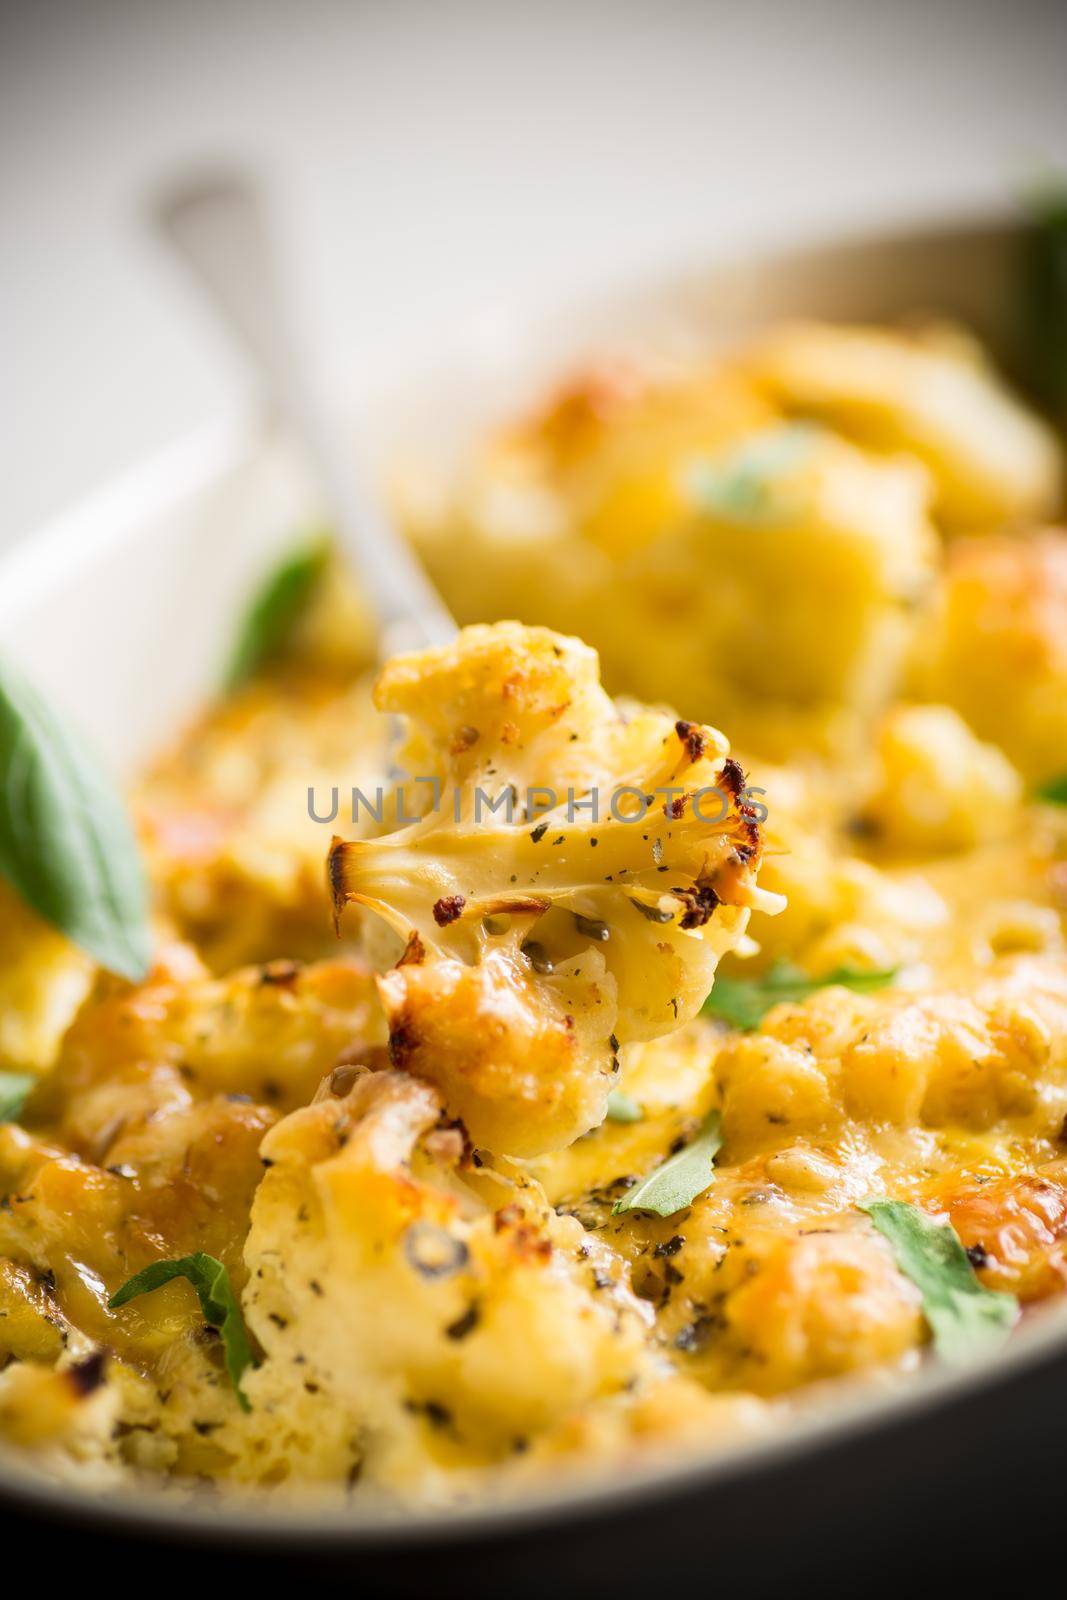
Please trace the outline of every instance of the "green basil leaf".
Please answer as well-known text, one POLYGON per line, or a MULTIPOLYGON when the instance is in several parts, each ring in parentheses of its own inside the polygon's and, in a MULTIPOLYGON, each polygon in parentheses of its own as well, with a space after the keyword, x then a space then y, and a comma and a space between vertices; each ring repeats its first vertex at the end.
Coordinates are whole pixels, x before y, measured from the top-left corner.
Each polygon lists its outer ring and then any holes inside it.
POLYGON ((224 690, 231 692, 243 685, 286 646, 296 625, 312 600, 328 563, 331 547, 328 540, 320 537, 289 552, 263 580, 253 594, 239 625, 233 649, 223 680, 224 690))
POLYGON ((877 1198, 862 1202, 859 1206, 889 1243, 899 1269, 920 1291, 922 1306, 938 1355, 949 1362, 963 1362, 1003 1343, 1018 1317, 1018 1302, 1012 1295, 987 1289, 978 1279, 958 1235, 950 1225, 934 1223, 921 1209, 908 1203, 877 1198))
POLYGON ((110 1309, 118 1309, 140 1295, 151 1292, 176 1278, 185 1278, 196 1291, 205 1321, 220 1331, 224 1346, 226 1365, 241 1408, 246 1411, 252 1409, 240 1386, 240 1380, 248 1367, 258 1365, 252 1349, 240 1305, 234 1292, 225 1266, 210 1255, 199 1252, 186 1257, 152 1263, 129 1280, 108 1300, 110 1309))
POLYGON ((1035 791, 1035 798, 1046 803, 1067 806, 1067 771, 1041 784, 1035 791))
POLYGON ((1023 376, 1036 398, 1058 418, 1067 418, 1067 180, 1053 175, 1040 186, 1032 198, 1030 226, 1024 232, 1021 250, 1018 307, 1023 376))
POLYGON ((144 977, 152 958, 147 893, 136 842, 121 800, 75 732, 64 724, 28 681, 9 662, 0 664, 0 872, 33 909, 110 971, 136 981, 144 977))
POLYGON ((714 515, 757 522, 793 514, 793 507, 776 503, 777 479, 802 461, 820 437, 821 430, 809 421, 776 425, 752 435, 719 457, 699 463, 690 475, 691 492, 698 506, 714 515))
POLYGON ((0 1123, 17 1121, 22 1111, 27 1097, 38 1080, 32 1075, 4 1071, 0 1073, 0 1123))
POLYGON ((613 1090, 609 1095, 607 1105, 606 1120, 622 1124, 633 1124, 644 1119, 644 1111, 640 1104, 621 1090, 613 1090))
POLYGON ((819 978, 812 978, 790 963, 778 960, 765 974, 751 978, 738 978, 717 974, 713 990, 702 1006, 702 1013, 724 1020, 740 1031, 751 1031, 757 1028, 768 1011, 781 1002, 799 1003, 824 987, 842 986, 860 993, 875 991, 892 983, 899 969, 870 971, 841 967, 819 978))
POLYGON ((719 1112, 713 1110, 707 1116, 693 1141, 665 1161, 646 1178, 615 1203, 612 1214, 635 1210, 651 1212, 667 1218, 688 1206, 712 1184, 714 1158, 722 1144, 719 1112))

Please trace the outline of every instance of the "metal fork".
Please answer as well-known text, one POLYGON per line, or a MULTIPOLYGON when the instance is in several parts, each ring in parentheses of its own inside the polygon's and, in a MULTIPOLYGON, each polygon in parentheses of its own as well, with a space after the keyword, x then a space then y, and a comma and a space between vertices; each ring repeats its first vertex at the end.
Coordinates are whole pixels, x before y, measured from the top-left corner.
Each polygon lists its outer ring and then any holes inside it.
POLYGON ((358 472, 355 456, 317 392, 295 332, 271 235, 263 190, 252 174, 222 171, 175 185, 158 195, 153 210, 160 234, 195 277, 225 331, 250 360, 266 394, 302 442, 319 479, 332 525, 378 622, 380 656, 445 643, 455 635, 456 624, 402 535, 397 531, 358 472))

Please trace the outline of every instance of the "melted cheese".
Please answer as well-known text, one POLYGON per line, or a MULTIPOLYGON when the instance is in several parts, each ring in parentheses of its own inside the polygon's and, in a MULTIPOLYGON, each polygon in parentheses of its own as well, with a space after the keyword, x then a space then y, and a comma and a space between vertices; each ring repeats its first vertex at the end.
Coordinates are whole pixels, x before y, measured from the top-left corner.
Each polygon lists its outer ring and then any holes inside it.
POLYGON ((1062 533, 1016 531, 1054 508, 1062 464, 1054 441, 958 339, 798 327, 778 330, 731 364, 682 375, 594 372, 485 449, 443 510, 410 512, 431 565, 464 620, 513 614, 580 634, 601 650, 607 686, 705 718, 611 699, 587 644, 514 623, 468 629, 449 649, 390 663, 371 703, 350 596, 325 596, 282 667, 209 710, 146 774, 135 799, 156 892, 160 942, 155 971, 137 988, 107 978, 14 902, 2 921, 0 1064, 41 1076, 23 1116, 0 1132, 0 1433, 53 1472, 107 1482, 203 1477, 262 1491, 443 1503, 764 1433, 843 1383, 898 1381, 928 1356, 920 1298, 856 1203, 883 1192, 950 1218, 987 1284, 1039 1302, 1067 1283, 1067 872, 1063 813, 1029 802, 1024 785, 1063 767, 1062 533), (108 1296, 147 1263, 202 1250, 225 1264, 257 1350, 242 1410, 190 1285, 178 1280, 113 1312, 108 1296), (718 968, 743 981, 783 959, 819 980, 846 968, 894 973, 871 994, 829 984, 742 1034, 699 1012, 718 968), (712 1186, 671 1217, 613 1207, 716 1109, 724 1136, 712 1186), (404 718, 403 777, 378 818, 355 828, 341 807, 330 877, 348 946, 335 945, 324 871, 329 831, 306 815, 306 788, 372 791, 395 760, 387 729, 404 718), (590 790, 677 788, 638 824, 589 812, 590 790), (513 816, 475 817, 477 789, 518 798, 513 816), (700 819, 692 795, 710 784, 727 796, 719 822, 700 819), (604 1120, 614 1088, 638 1108, 635 1121, 604 1120), (528 813, 527 789, 556 791, 544 818, 528 813), (934 530, 981 529, 982 538, 942 545, 934 530))

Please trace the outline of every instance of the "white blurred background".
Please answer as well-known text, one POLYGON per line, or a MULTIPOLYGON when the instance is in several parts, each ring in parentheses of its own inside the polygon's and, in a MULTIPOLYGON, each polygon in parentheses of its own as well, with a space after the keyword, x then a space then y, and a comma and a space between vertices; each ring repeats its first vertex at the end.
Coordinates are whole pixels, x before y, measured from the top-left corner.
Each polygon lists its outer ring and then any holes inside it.
POLYGON ((273 177, 317 355, 327 379, 371 387, 419 363, 447 331, 496 302, 543 302, 686 257, 711 257, 774 238, 878 219, 1002 202, 1042 164, 1067 165, 1067 2, 1058 0, 616 0, 616 4, 450 0, 0 0, 0 545, 21 536, 94 486, 232 403, 244 383, 182 283, 146 234, 138 207, 146 187, 176 166, 220 153, 258 159, 273 177))

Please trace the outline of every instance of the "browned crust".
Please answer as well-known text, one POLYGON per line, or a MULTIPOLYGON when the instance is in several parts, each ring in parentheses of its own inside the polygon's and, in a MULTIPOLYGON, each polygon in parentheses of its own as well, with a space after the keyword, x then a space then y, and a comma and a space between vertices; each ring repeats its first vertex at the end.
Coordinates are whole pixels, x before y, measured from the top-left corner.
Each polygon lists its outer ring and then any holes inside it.
POLYGON ((720 903, 719 896, 711 886, 698 884, 690 888, 673 888, 670 892, 683 902, 687 908, 680 919, 681 928, 687 930, 695 929, 706 925, 720 903))
POLYGON ((510 897, 503 896, 491 901, 478 902, 478 909, 480 914, 486 915, 501 914, 541 916, 550 909, 551 902, 548 898, 534 896, 510 897))
POLYGON ((413 929, 409 937, 403 953, 397 963, 398 967, 413 965, 421 965, 425 959, 425 947, 417 931, 413 929))
POLYGON ((108 1350, 101 1348, 66 1369, 66 1378, 78 1399, 91 1395, 104 1383, 108 1356, 108 1350))
POLYGON ((747 778, 741 765, 734 757, 727 757, 718 776, 718 783, 721 788, 736 801, 741 797, 746 786, 747 778))
POLYGON ((395 1018, 390 1028, 388 1048, 390 1062, 396 1069, 407 1070, 421 1043, 420 1033, 410 1014, 408 1006, 404 1005, 395 1018))
POLYGON ((681 719, 675 722, 675 730, 680 741, 685 749, 690 762, 694 763, 702 757, 706 750, 708 742, 706 734, 698 724, 681 719))
POLYGON ((339 935, 341 914, 349 897, 346 885, 346 855, 348 848, 347 842, 338 836, 333 836, 326 862, 327 886, 331 904, 335 932, 339 935))

